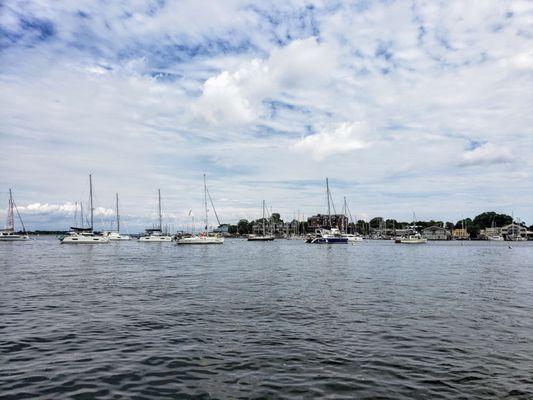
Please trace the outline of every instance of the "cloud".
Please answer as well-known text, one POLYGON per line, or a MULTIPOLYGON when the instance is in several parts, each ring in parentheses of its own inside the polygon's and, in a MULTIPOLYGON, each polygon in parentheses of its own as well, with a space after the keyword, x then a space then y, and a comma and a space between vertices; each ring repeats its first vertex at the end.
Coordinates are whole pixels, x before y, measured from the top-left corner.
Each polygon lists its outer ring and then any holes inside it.
POLYGON ((62 206, 87 197, 87 174, 93 172, 97 205, 112 210, 115 192, 119 192, 125 219, 131 229, 141 230, 153 222, 158 187, 162 189, 164 214, 176 225, 191 223, 185 214, 202 206, 202 175, 205 171, 219 213, 226 222, 257 216, 263 198, 286 217, 292 217, 296 209, 307 215, 324 210, 323 177, 330 177, 334 196, 347 196, 353 213, 409 219, 413 209, 432 218, 453 218, 489 207, 504 212, 512 209, 523 218, 533 220, 530 200, 533 195, 533 125, 531 5, 528 1, 442 2, 330 2, 297 0, 262 2, 245 0, 136 2, 27 2, 4 0, 0 14, 0 135, 0 183, 14 189, 19 206, 39 203, 42 213, 25 210, 29 225, 67 227, 72 218, 62 206), (465 143, 487 143, 483 147, 465 150, 465 143), (512 197, 501 188, 516 187, 512 197))
POLYGON ((331 156, 338 154, 346 153, 365 148, 371 144, 368 140, 369 134, 368 127, 359 122, 348 123, 347 121, 342 123, 334 124, 327 127, 323 127, 316 133, 307 136, 301 139, 294 144, 294 149, 301 152, 310 153, 315 160, 322 161, 331 156))
POLYGON ((491 143, 487 143, 468 151, 464 152, 461 157, 462 159, 460 163, 461 166, 469 166, 488 165, 509 163, 517 161, 517 157, 513 155, 512 151, 506 147, 497 147, 491 143))

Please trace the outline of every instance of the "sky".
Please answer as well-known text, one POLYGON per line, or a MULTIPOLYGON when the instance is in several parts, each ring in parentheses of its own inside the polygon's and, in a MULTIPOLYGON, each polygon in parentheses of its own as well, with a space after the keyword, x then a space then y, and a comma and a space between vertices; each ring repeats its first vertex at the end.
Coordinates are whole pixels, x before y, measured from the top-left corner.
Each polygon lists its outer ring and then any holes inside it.
MULTIPOLYGON (((286 219, 326 212, 325 180, 328 176, 336 209, 341 210, 344 195, 354 218, 388 217, 409 221, 415 211, 418 219, 453 220, 494 209, 533 224, 533 1, 310 1, 170 0, 148 1, 39 1, 9 0, 0 2, 0 199, 3 203, 0 219, 5 220, 8 188, 12 188, 19 211, 29 229, 65 229, 73 223, 75 202, 88 201, 88 174, 92 172, 97 210, 95 229, 107 227, 113 215, 115 193, 119 193, 124 229, 134 233, 156 222, 158 188, 162 192, 164 223, 176 230, 202 218, 204 172, 221 223, 261 217, 261 200, 286 219)), ((210 225, 216 223, 210 206, 210 225)))

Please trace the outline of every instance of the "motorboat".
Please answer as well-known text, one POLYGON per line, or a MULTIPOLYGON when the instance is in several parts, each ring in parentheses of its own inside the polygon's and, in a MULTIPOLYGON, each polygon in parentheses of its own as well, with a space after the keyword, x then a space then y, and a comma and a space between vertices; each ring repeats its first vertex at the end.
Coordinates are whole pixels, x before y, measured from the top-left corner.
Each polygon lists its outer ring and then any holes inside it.
POLYGON ((332 228, 330 229, 320 229, 315 232, 315 236, 310 243, 315 244, 344 244, 348 243, 348 238, 343 234, 342 234, 340 230, 336 228, 332 228))
POLYGON ((3 230, 0 230, 0 241, 25 241, 29 239, 29 236, 26 232, 24 224, 16 206, 12 193, 12 189, 9 189, 9 199, 8 204, 7 219, 5 227, 3 230), (15 210, 17 214, 22 228, 22 232, 15 232, 14 212, 15 210))
POLYGON ((422 237, 419 233, 414 233, 401 238, 400 241, 401 244, 422 244, 427 243, 427 238, 422 237))
POLYGON ((363 241, 363 237, 359 236, 361 235, 353 234, 344 234, 344 236, 348 238, 348 242, 361 242, 363 241))

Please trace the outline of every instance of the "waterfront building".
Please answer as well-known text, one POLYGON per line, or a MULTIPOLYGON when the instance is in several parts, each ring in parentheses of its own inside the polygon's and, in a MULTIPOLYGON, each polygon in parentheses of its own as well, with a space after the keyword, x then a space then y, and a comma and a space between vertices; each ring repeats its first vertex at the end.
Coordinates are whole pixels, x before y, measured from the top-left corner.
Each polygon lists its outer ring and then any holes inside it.
POLYGON ((308 229, 313 232, 317 229, 328 229, 332 227, 335 227, 340 229, 348 226, 348 219, 346 215, 340 214, 333 214, 329 216, 321 214, 317 214, 308 218, 308 229))
POLYGON ((459 228, 457 229, 453 229, 452 234, 452 239, 459 240, 466 240, 470 238, 470 236, 466 228, 459 228))
POLYGON ((426 228, 422 230, 422 236, 429 240, 447 240, 451 237, 449 231, 442 227, 434 225, 426 228))
POLYGON ((509 239, 511 237, 516 237, 518 236, 524 239, 525 241, 528 237, 528 231, 526 227, 518 224, 516 223, 512 223, 514 224, 509 224, 502 227, 501 230, 501 234, 505 239, 509 239))

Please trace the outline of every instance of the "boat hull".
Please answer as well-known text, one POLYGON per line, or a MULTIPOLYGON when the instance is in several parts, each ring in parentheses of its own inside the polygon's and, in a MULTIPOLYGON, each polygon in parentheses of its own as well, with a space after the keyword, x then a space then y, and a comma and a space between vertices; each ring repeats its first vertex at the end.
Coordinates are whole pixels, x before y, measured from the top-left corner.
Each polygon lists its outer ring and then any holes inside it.
POLYGON ((250 241, 272 241, 276 238, 272 237, 248 237, 247 240, 250 241))
POLYGON ((316 238, 311 241, 312 244, 347 244, 348 242, 348 238, 342 237, 333 237, 329 238, 319 237, 320 238, 316 238))
POLYGON ((427 243, 427 239, 423 238, 421 239, 401 239, 400 242, 402 244, 423 244, 427 243))
POLYGON ((8 242, 21 241, 25 241, 29 240, 29 237, 26 235, 5 235, 1 236, 0 237, 0 242, 8 242))
POLYGON ((193 237, 191 238, 183 238, 179 239, 176 241, 178 245, 200 245, 219 244, 223 244, 224 242, 224 238, 220 237, 221 238, 213 237, 209 237, 203 238, 193 237))
POLYGON ((61 239, 60 238, 60 243, 63 244, 108 244, 109 242, 110 241, 106 238, 102 237, 65 237, 61 239))
POLYGON ((138 241, 141 242, 153 243, 170 242, 172 241, 172 237, 170 236, 141 236, 138 241))

